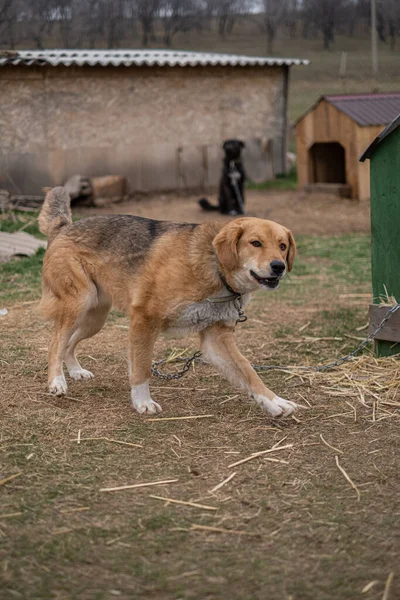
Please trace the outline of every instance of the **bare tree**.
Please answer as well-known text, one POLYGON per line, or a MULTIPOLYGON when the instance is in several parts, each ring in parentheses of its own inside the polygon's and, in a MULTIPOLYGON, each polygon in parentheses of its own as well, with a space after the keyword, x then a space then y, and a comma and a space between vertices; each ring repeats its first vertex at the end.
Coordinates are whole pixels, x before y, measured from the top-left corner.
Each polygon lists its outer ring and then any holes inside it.
POLYGON ((293 38, 296 36, 297 26, 299 20, 300 4, 300 0, 287 0, 287 5, 286 9, 284 13, 284 24, 288 31, 291 38, 293 38))
POLYGON ((34 42, 38 49, 44 49, 45 39, 51 32, 56 21, 58 8, 57 3, 53 0, 26 0, 21 3, 21 17, 26 18, 27 30, 28 34, 34 42))
POLYGON ((264 0, 264 22, 267 44, 267 54, 273 54, 274 43, 278 28, 282 22, 287 11, 287 0, 264 0))
POLYGON ((381 41, 386 42, 387 36, 390 38, 390 48, 393 52, 396 47, 396 37, 400 30, 400 4, 399 0, 378 0, 377 5, 377 30, 381 41))
POLYGON ((162 0, 136 0, 136 8, 138 21, 140 22, 142 29, 142 45, 147 47, 150 40, 155 41, 154 24, 155 19, 159 16, 162 2, 162 0))
MULTIPOLYGON (((212 3, 212 7, 211 18, 215 18, 217 22, 219 36, 224 39, 229 32, 232 32, 235 20, 243 4, 240 0, 214 0, 212 3)), ((210 13, 210 7, 209 8, 209 15, 210 13)))
POLYGON ((343 17, 346 4, 346 0, 304 0, 303 4, 304 8, 304 14, 303 18, 314 24, 318 30, 322 33, 323 41, 323 45, 325 49, 330 49, 332 43, 334 43, 336 30, 343 17))
POLYGON ((0 0, 0 31, 1 39, 5 41, 7 46, 12 49, 16 46, 16 33, 15 29, 17 20, 18 4, 17 0, 0 0))
POLYGON ((199 3, 194 0, 164 0, 161 5, 162 15, 162 19, 164 30, 164 42, 167 47, 171 47, 173 37, 180 31, 189 31, 196 27, 196 22, 200 15, 200 8, 199 3))

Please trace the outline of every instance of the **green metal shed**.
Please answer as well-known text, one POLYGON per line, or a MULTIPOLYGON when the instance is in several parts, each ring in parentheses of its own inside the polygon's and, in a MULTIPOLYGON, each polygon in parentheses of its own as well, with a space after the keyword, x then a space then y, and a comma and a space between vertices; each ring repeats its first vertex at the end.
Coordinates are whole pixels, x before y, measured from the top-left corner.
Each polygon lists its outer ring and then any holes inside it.
MULTIPOLYGON (((389 299, 394 298, 396 302, 400 303, 400 113, 375 139, 361 156, 360 161, 370 160, 371 198, 372 271, 373 303, 370 308, 370 331, 374 330, 390 307, 389 299)), ((377 337, 375 345, 375 352, 377 356, 389 356, 400 352, 400 310, 393 315, 377 337)))

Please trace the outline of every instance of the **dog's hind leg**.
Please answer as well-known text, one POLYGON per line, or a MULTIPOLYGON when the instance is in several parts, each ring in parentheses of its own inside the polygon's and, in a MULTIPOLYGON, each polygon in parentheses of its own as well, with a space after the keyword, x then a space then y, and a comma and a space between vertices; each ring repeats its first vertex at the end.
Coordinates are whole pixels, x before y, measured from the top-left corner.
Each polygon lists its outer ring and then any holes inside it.
POLYGON ((70 276, 65 281, 70 282, 70 289, 65 290, 66 286, 59 286, 52 298, 51 317, 55 323, 55 327, 49 348, 48 367, 49 388, 51 393, 61 395, 67 393, 67 386, 63 371, 63 361, 65 360, 71 375, 79 378, 78 373, 88 378, 92 375, 81 368, 75 356, 75 347, 79 341, 94 334, 101 329, 107 316, 109 308, 109 302, 103 301, 103 306, 99 302, 99 296, 97 288, 91 281, 82 278, 80 282, 70 276))
POLYGON ((139 309, 132 308, 130 316, 129 349, 129 369, 131 388, 131 398, 133 406, 137 412, 154 414, 162 410, 160 405, 151 398, 149 388, 149 381, 151 373, 151 368, 153 349, 159 330, 157 323, 143 315, 139 309))
POLYGON ((82 368, 75 354, 76 347, 79 342, 93 336, 101 330, 107 318, 110 308, 110 304, 106 303, 88 309, 86 313, 80 315, 79 320, 79 324, 70 337, 66 346, 64 358, 70 377, 75 380, 86 380, 94 377, 90 371, 82 368))
POLYGON ((64 312, 56 316, 55 327, 49 347, 48 362, 48 375, 49 391, 57 395, 62 395, 67 393, 67 385, 63 370, 63 360, 68 342, 76 326, 77 314, 67 314, 64 312))

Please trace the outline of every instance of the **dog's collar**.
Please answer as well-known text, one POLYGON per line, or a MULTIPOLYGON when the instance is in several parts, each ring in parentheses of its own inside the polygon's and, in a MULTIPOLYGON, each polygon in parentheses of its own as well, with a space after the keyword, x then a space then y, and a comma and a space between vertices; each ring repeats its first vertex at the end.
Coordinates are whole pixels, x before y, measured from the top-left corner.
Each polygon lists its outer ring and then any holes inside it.
POLYGON ((218 271, 218 274, 221 281, 225 287, 230 293, 233 297, 240 299, 243 295, 242 293, 236 291, 229 285, 221 271, 218 271))
POLYGON ((244 322, 248 319, 247 318, 242 309, 242 300, 243 294, 234 290, 227 282, 225 278, 222 273, 218 270, 218 274, 221 281, 230 294, 226 296, 211 298, 207 298, 207 301, 214 303, 220 303, 233 301, 238 312, 238 318, 235 323, 244 322))

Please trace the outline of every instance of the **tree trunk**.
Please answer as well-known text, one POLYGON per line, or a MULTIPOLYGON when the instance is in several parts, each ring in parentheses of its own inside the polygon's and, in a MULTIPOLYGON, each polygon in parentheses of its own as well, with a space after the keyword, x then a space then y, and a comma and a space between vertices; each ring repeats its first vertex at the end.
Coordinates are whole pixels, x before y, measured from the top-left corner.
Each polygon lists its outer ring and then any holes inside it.
POLYGON ((274 52, 274 45, 275 35, 276 33, 274 25, 270 21, 266 26, 266 34, 267 50, 267 54, 271 56, 274 52))
POLYGON ((389 26, 390 46, 390 50, 394 52, 396 48, 396 26, 392 23, 390 23, 389 26))
POLYGON ((141 20, 142 30, 142 46, 146 47, 148 46, 150 30, 150 25, 146 19, 141 17, 140 22, 141 20))
POLYGON ((219 17, 218 26, 219 34, 222 40, 225 40, 226 34, 227 15, 223 15, 219 17))
POLYGON ((323 31, 323 46, 325 50, 329 50, 330 48, 330 44, 331 38, 328 29, 325 28, 323 31))

